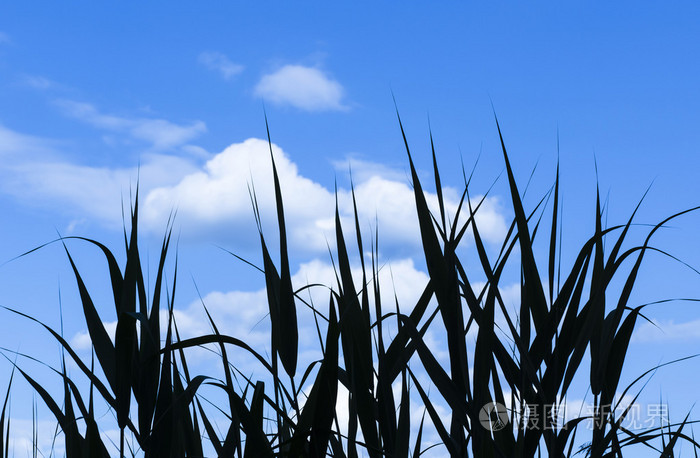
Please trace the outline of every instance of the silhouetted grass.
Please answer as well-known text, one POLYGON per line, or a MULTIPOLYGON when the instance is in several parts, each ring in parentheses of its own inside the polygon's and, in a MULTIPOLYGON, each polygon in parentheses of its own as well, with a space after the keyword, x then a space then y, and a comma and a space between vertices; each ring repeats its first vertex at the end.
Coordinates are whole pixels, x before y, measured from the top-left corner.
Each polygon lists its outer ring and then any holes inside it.
MULTIPOLYGON (((337 202, 335 216, 335 285, 328 285, 328 304, 323 311, 306 302, 292 286, 282 192, 271 151, 280 250, 276 257, 269 251, 254 190, 250 194, 258 227, 271 325, 270 355, 266 358, 238 337, 222 334, 204 305, 213 333, 181 340, 173 315, 177 280, 176 261, 169 289, 165 285, 166 260, 170 251, 171 221, 162 244, 153 292, 147 292, 138 244, 138 191, 130 215, 130 233, 125 232, 126 263, 121 267, 110 249, 95 240, 71 236, 99 248, 107 263, 117 324, 115 341, 111 339, 67 246, 66 252, 75 277, 94 354, 89 367, 58 332, 19 311, 7 309, 45 327, 80 370, 77 376, 67 375, 65 359, 61 364, 62 402, 57 401, 29 373, 15 366, 52 411, 65 437, 65 453, 67 457, 110 456, 94 407, 94 396, 99 396, 114 413, 121 437, 115 446, 120 456, 202 456, 209 447, 219 456, 416 457, 436 445, 424 443, 427 427, 439 434, 442 454, 458 457, 493 457, 572 456, 580 443, 588 457, 619 456, 630 445, 650 447, 663 457, 671 456, 681 440, 696 450, 700 447, 689 432, 689 416, 677 424, 634 432, 622 426, 630 408, 615 416, 622 398, 655 367, 624 388, 619 385, 633 330, 644 306, 628 304, 641 265, 654 233, 669 221, 698 208, 675 213, 649 230, 643 243, 628 248, 625 243, 639 205, 624 225, 604 228, 598 195, 592 236, 579 247, 573 264, 565 268, 560 262, 559 170, 549 193, 530 211, 525 209, 502 136, 501 143, 514 217, 497 257, 489 256, 475 218, 483 201, 472 202, 466 178, 456 215, 447 214, 435 149, 431 153, 439 214, 431 212, 401 125, 409 163, 425 263, 430 279, 416 304, 382 304, 379 281, 378 234, 374 234, 367 256, 353 189, 355 251, 347 246, 337 202), (567 401, 575 375, 588 372, 595 413, 557 423, 554 412, 567 401), (307 367, 299 367, 298 305, 312 306, 322 356, 307 367), (208 345, 218 349, 224 379, 190 374, 186 350, 208 345), (503 301, 503 272, 512 264, 521 272, 519 313, 514 318, 503 301), (268 376, 253 381, 240 372, 229 355, 230 348, 242 349, 256 360, 268 376), (423 338, 431 326, 440 328, 446 337, 449 365, 443 366, 423 338), (457 249, 469 233, 480 264, 476 271, 462 263, 457 249), (336 409, 341 384, 348 392, 349 424, 340 425, 336 409), (545 231, 546 269, 536 263, 535 238, 545 231), (497 414, 502 406, 508 406, 506 427, 496 428, 482 416, 497 414), (90 382, 87 401, 72 378, 80 375, 90 382), (424 418, 412 425, 411 401, 419 401, 424 418), (225 402, 212 405, 200 388, 214 389, 225 402), (519 414, 526 412, 542 420, 534 425, 523 422, 519 414), (361 266, 362 282, 356 282, 351 269, 353 262, 361 266), (438 411, 447 405, 450 420, 445 424, 438 411), (226 428, 219 430, 213 418, 224 415, 226 428), (161 310, 167 310, 168 323, 160 323, 161 310), (469 279, 486 277, 485 287, 469 279), (611 286, 619 281, 624 285, 617 294, 611 286), (497 315, 505 321, 497 333, 497 315)), ((7 457, 10 423, 5 414, 9 389, 0 418, 0 448, 7 457)))

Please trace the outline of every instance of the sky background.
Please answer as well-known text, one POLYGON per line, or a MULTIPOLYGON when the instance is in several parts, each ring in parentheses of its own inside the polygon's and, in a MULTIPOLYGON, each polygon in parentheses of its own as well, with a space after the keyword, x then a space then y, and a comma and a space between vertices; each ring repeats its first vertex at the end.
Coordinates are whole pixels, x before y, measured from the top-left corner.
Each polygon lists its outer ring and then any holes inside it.
MULTIPOLYGON (((191 334, 208 330, 198 303, 197 287, 224 329, 267 345, 262 277, 220 249, 224 248, 261 264, 247 185, 254 182, 267 234, 276 235, 264 113, 268 118, 285 199, 297 285, 310 280, 333 281, 327 251, 337 182, 341 214, 349 221, 349 167, 353 174, 363 226, 369 231, 378 220, 382 259, 391 265, 398 297, 408 304, 419 294, 427 278, 421 254, 406 160, 392 96, 396 99, 421 176, 430 180, 429 124, 451 203, 457 201, 462 180, 461 160, 469 171, 479 157, 473 192, 484 193, 504 169, 494 118, 496 112, 521 187, 537 167, 525 202, 532 206, 553 184, 559 145, 564 206, 564 264, 593 229, 596 179, 607 203, 609 225, 623 223, 651 184, 637 221, 652 224, 675 212, 700 204, 700 111, 700 4, 693 2, 545 2, 480 4, 463 2, 354 2, 350 4, 267 2, 232 4, 151 1, 108 5, 91 2, 1 2, 0 7, 0 215, 0 271, 0 304, 16 308, 58 327, 61 295, 66 334, 76 346, 87 348, 75 284, 65 254, 58 243, 11 262, 17 255, 65 234, 99 239, 121 255, 123 209, 139 181, 143 242, 153 269, 170 212, 175 208, 179 266, 178 317, 191 334)), ((665 332, 640 323, 624 373, 628 382, 655 364, 700 352, 700 314, 693 302, 648 307, 648 313, 665 332)), ((659 255, 649 255, 634 297, 637 304, 665 298, 700 297, 700 278, 692 270, 659 255)), ((692 381, 700 375, 699 361, 691 360, 659 372, 645 391, 657 401, 661 392, 678 418, 698 399, 692 381)), ((0 311, 0 345, 58 364, 58 348, 37 326, 0 311)), ((689 215, 658 234, 656 245, 700 269, 699 215, 689 215)), ((479 224, 491 248, 496 249, 512 216, 503 176, 487 199, 479 224)), ((73 241, 68 244, 96 296, 106 295, 106 268, 96 249, 73 241)), ((18 382, 13 407, 18 423, 31 418, 29 390, 18 382)), ((8 380, 11 365, 0 361, 0 387, 8 380)), ((641 243, 644 227, 632 234, 641 243)), ((105 305, 105 321, 114 321, 105 305)))

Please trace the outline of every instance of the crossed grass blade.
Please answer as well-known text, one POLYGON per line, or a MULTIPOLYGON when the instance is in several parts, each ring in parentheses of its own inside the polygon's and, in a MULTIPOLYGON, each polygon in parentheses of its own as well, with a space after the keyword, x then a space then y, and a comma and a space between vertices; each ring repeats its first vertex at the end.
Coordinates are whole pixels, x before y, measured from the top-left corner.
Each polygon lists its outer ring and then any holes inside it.
MULTIPOLYGON (((467 368, 467 351, 463 332, 465 325, 459 293, 459 289, 455 267, 456 257, 453 246, 447 242, 442 249, 433 224, 433 218, 429 210, 422 187, 415 168, 403 126, 397 108, 397 117, 410 167, 416 208, 425 258, 429 276, 435 284, 435 294, 447 337, 448 350, 450 362, 451 378, 458 391, 461 398, 466 398, 468 373, 467 368)), ((450 430, 460 448, 465 447, 466 439, 464 432, 465 422, 453 413, 451 421, 450 430)), ((439 201, 443 201, 437 164, 435 160, 434 165, 434 173, 436 184, 439 188, 439 201)), ((441 213, 445 206, 441 203, 441 213)))
POLYGON ((88 410, 75 383, 70 379, 66 373, 64 364, 62 371, 52 370, 62 377, 64 398, 62 409, 43 386, 19 367, 14 366, 42 399, 56 419, 61 430, 65 436, 66 456, 71 457, 91 456, 100 457, 109 457, 109 454, 98 432, 96 420, 92 409, 88 410), (82 419, 86 425, 85 436, 78 431, 78 420, 73 407, 73 398, 75 398, 82 419))
MULTIPOLYGON (((150 431, 154 419, 161 368, 160 359, 160 304, 165 273, 165 266, 171 238, 172 228, 170 219, 168 223, 168 229, 162 243, 151 306, 150 316, 145 306, 144 293, 139 294, 141 301, 140 312, 138 316, 141 336, 139 344, 138 358, 135 358, 136 365, 134 372, 137 378, 134 384, 134 396, 138 404, 138 418, 140 431, 150 431)), ((139 291, 144 290, 143 275, 138 275, 139 291)), ((184 353, 180 353, 180 357, 186 368, 184 353)), ((171 295, 175 295, 175 285, 173 285, 171 295)))
MULTIPOLYGON (((540 276, 535 260, 526 216, 510 162, 498 119, 495 119, 506 168, 510 190, 510 195, 515 213, 515 219, 517 226, 517 236, 519 241, 521 252, 522 273, 527 294, 526 299, 537 333, 547 317, 547 306, 540 276)), ((526 318, 521 316, 521 320, 526 318)))
POLYGON ((329 442, 333 434, 333 425, 338 388, 338 375, 337 377, 339 351, 338 342, 340 334, 334 300, 332 294, 330 298, 328 324, 324 356, 313 386, 308 396, 298 421, 297 428, 291 440, 292 445, 289 451, 289 456, 298 456, 321 457, 326 456, 329 442))
MULTIPOLYGON (((337 200, 336 198, 335 223, 339 277, 337 300, 339 306, 340 328, 340 337, 349 384, 348 389, 351 394, 349 398, 351 416, 357 415, 364 437, 367 452, 372 458, 380 456, 381 446, 377 429, 375 412, 376 408, 376 401, 374 396, 372 338, 369 324, 367 320, 368 315, 364 311, 358 299, 358 294, 353 281, 349 258, 341 223, 337 200)), ((350 430, 350 440, 354 442, 354 431, 350 430)))
MULTIPOLYGON (((531 402, 557 402, 559 394, 564 395, 578 370, 583 352, 594 341, 601 343, 591 345, 591 351, 595 354, 590 376, 595 379, 596 390, 605 390, 605 396, 598 399, 597 403, 612 402, 639 309, 632 310, 624 320, 622 316, 638 267, 634 267, 618 300, 618 307, 606 317, 602 315, 605 305, 602 298, 616 270, 611 268, 632 220, 624 228, 606 264, 604 260, 602 239, 606 234, 621 227, 603 229, 600 202, 597 198, 596 234, 583 248, 561 291, 555 295, 554 283, 556 259, 561 256, 556 252, 559 183, 558 166, 554 189, 554 206, 548 256, 549 298, 550 309, 543 290, 532 248, 537 227, 530 238, 527 222, 502 137, 498 125, 515 213, 516 235, 521 248, 521 267, 523 276, 521 308, 521 336, 510 326, 512 337, 521 350, 520 368, 508 364, 498 346, 489 349, 486 345, 493 323, 489 309, 489 295, 498 296, 497 289, 498 280, 490 273, 485 309, 471 307, 479 325, 476 354, 476 360, 493 361, 489 355, 496 354, 507 377, 515 371, 521 373, 526 384, 515 385, 511 383, 511 388, 519 388, 520 394, 538 393, 537 398, 528 397, 531 402), (580 310, 584 284, 589 274, 593 277, 591 292, 580 310), (535 340, 530 348, 529 325, 531 315, 535 326, 535 340), (543 362, 547 364, 545 377, 541 378, 534 372, 543 362), (560 341, 559 330, 567 336, 560 341), (486 311, 486 319, 480 319, 486 311)), ((482 362, 480 372, 475 362, 475 386, 488 386, 492 365, 482 362)), ((541 430, 528 436, 523 456, 532 456, 540 446, 541 430)), ((620 444, 615 435, 604 442, 597 440, 601 433, 594 431, 594 443, 603 445, 601 450, 616 449, 620 444)), ((432 244, 432 260, 439 259, 435 243, 425 236, 433 231, 421 228, 426 253, 432 244)), ((420 221, 427 223, 429 213, 417 195, 417 209, 420 221)), ((544 432, 548 451, 553 452, 554 434, 544 432)), ((423 192, 416 184, 415 168, 411 162, 414 190, 423 192)), ((497 380, 492 379, 497 397, 502 393, 497 380)), ((481 262, 487 274, 490 270, 488 262, 481 262)), ((633 248, 632 252, 647 249, 648 238, 643 248, 633 248)), ((430 274, 431 258, 426 254, 426 261, 430 274)), ((476 233, 477 247, 483 247, 476 233)), ((477 447, 474 455, 479 456, 482 451, 477 447)), ((439 186, 439 176, 436 171, 436 186, 439 186)), ((484 391, 484 400, 488 400, 488 391, 484 391)), ((480 250, 480 257, 485 260, 484 252, 480 250)), ((468 303, 475 303, 465 294, 468 303)), ((465 274, 463 284, 468 285, 465 274)), ((566 431, 564 444, 569 435, 566 431)), ((540 414, 546 415, 548 411, 544 410, 540 414)), ((557 277, 561 275, 561 265, 557 277)))
MULTIPOLYGON (((168 378, 171 370, 169 352, 162 366, 160 358, 160 301, 164 276, 164 268, 170 240, 171 229, 166 233, 161 250, 153 301, 149 309, 138 249, 138 194, 131 215, 131 235, 125 238, 127 257, 123 277, 114 256, 109 249, 97 241, 81 237, 67 237, 59 239, 63 244, 78 285, 82 306, 93 348, 93 362, 96 355, 107 381, 106 386, 92 368, 88 368, 62 336, 48 326, 22 312, 5 308, 10 311, 36 322, 49 331, 90 382, 90 408, 86 410, 81 400, 78 405, 87 424, 86 435, 89 450, 95 450, 95 444, 102 448, 93 408, 93 388, 97 391, 115 413, 120 431, 119 454, 123 455, 131 445, 124 442, 124 430, 128 428, 147 456, 151 456, 153 450, 164 450, 174 437, 172 424, 161 421, 160 416, 180 406, 181 399, 172 396, 172 379, 168 378), (85 240, 101 249, 108 264, 117 319, 116 343, 112 343, 74 260, 65 243, 69 239, 85 240), (138 428, 130 419, 132 392, 138 404, 138 428), (138 324, 141 331, 139 340, 135 331, 138 324)), ((75 418, 69 392, 80 399, 77 390, 67 388, 74 383, 64 373, 64 418, 75 418)), ((63 420, 62 427, 66 436, 69 456, 79 456, 75 443, 80 443, 69 420, 63 420)), ((180 412, 187 411, 193 395, 202 380, 197 376, 183 392, 188 401, 180 412)), ((192 423, 184 432, 194 434, 192 423)), ((44 391, 41 397, 47 402, 48 393, 44 391)), ((172 292, 174 298, 175 281, 172 292)), ((55 409, 49 408, 56 415, 55 409)))
MULTIPOLYGON (((572 455, 575 436, 585 416, 569 421, 570 430, 506 430, 490 432, 478 426, 479 409, 490 401, 534 404, 556 403, 565 397, 588 349, 591 353, 590 379, 598 406, 615 398, 633 329, 643 306, 632 308, 627 305, 644 254, 650 250, 650 236, 668 220, 653 228, 643 245, 619 253, 633 218, 624 226, 603 228, 600 198, 596 196, 595 234, 583 246, 559 289, 561 241, 559 165, 553 189, 553 204, 546 275, 541 277, 534 255, 535 238, 549 193, 527 215, 496 119, 515 217, 494 264, 490 259, 474 218, 483 200, 472 209, 467 180, 453 223, 449 224, 434 143, 430 133, 433 170, 439 213, 436 217, 430 211, 399 119, 409 163, 423 250, 430 280, 410 313, 383 314, 378 279, 378 243, 373 248, 370 292, 354 189, 352 193, 355 232, 362 271, 362 286, 355 285, 336 200, 337 291, 332 290, 325 341, 317 322, 323 357, 307 367, 301 378, 301 387, 313 378, 312 388, 302 408, 295 380, 298 354, 297 293, 292 288, 282 194, 268 131, 280 243, 280 266, 278 271, 267 248, 254 192, 250 192, 260 236, 272 331, 272 356, 270 362, 239 338, 221 334, 205 306, 214 333, 180 340, 173 318, 176 273, 169 299, 167 337, 161 349, 159 312, 170 233, 164 238, 150 313, 138 251, 137 229, 138 197, 131 213, 131 234, 125 237, 127 260, 123 276, 112 253, 98 242, 85 239, 102 250, 108 263, 118 321, 117 342, 113 345, 73 259, 66 249, 76 280, 95 355, 107 380, 105 384, 79 358, 62 337, 43 323, 91 382, 88 408, 63 368, 64 409, 26 372, 18 369, 54 412, 66 437, 66 454, 76 457, 87 446, 93 456, 99 449, 97 423, 88 423, 84 438, 76 428, 77 411, 87 422, 94 418, 93 387, 117 414, 121 435, 120 454, 125 453, 124 429, 131 430, 146 456, 202 454, 200 421, 218 456, 325 456, 358 456, 358 446, 370 456, 408 456, 411 438, 410 391, 417 392, 444 447, 452 456, 469 456, 490 456, 572 455), (183 350, 211 343, 219 346, 225 381, 211 381, 203 375, 190 378, 183 350), (503 299, 502 275, 517 245, 520 249, 521 298, 519 323, 512 323, 503 299), (233 383, 235 369, 226 352, 227 345, 238 347, 254 357, 273 378, 272 385, 246 378, 242 391, 233 383), (227 398, 229 423, 225 437, 220 439, 196 392, 204 383, 222 390, 227 398), (456 248, 470 226, 486 285, 476 292, 456 248), (443 367, 423 339, 438 313, 448 342, 449 368, 443 367), (449 429, 438 415, 436 404, 410 367, 417 358, 451 413, 449 429), (605 293, 626 258, 636 259, 614 308, 606 315, 605 293), (339 426, 335 408, 340 383, 349 390, 349 425, 339 426), (398 333, 386 343, 382 327, 383 320, 396 316, 398 333), (609 256, 605 256, 603 240, 611 231, 622 230, 609 256), (132 394, 138 406, 138 428, 129 417, 132 394), (467 353, 467 332, 476 325, 476 345, 467 353), (398 413, 391 388, 401 375, 398 413), (502 312, 508 326, 496 333, 496 313, 502 312), (278 377, 278 359, 290 380, 291 389, 278 377), (468 220, 460 227, 458 222, 463 203, 469 210, 468 220), (376 322, 370 322, 370 296, 374 295, 376 322), (426 315, 432 297, 437 298, 437 310, 426 315), (468 373, 470 353, 473 357, 473 376, 468 373), (275 390, 272 400, 266 390, 275 390)), ((634 433, 621 427, 622 418, 604 417, 603 426, 594 431, 588 451, 592 456, 621 455, 625 447, 662 439, 661 455, 671 453, 680 440, 697 445, 683 430, 690 422, 688 417, 672 429, 634 433)), ((421 454, 425 414, 415 439, 413 457, 421 454)), ((542 406, 537 413, 545 417, 551 412, 542 406)), ((4 429, 4 407, 0 431, 4 429)))

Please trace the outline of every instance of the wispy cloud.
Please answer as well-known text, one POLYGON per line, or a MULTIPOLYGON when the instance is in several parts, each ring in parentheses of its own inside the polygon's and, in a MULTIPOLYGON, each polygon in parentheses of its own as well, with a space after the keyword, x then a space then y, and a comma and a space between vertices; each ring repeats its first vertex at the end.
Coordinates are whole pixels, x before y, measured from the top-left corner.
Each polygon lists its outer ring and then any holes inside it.
POLYGON ((287 65, 272 73, 264 75, 255 87, 255 94, 275 104, 292 106, 305 111, 339 111, 349 109, 343 102, 344 94, 344 89, 341 84, 317 68, 294 65, 287 65))
POLYGON ((209 69, 220 73, 224 79, 229 80, 240 73, 244 70, 244 66, 234 63, 225 55, 219 52, 207 51, 209 52, 202 52, 199 56, 198 61, 203 65, 209 69))
POLYGON ((0 44, 3 44, 10 43, 10 39, 8 35, 5 33, 1 31, 0 32, 0 44))
POLYGON ((139 176, 144 191, 157 187, 177 184, 182 177, 198 170, 192 161, 186 158, 170 155, 151 153, 143 155, 140 167, 130 166, 116 168, 98 167, 67 161, 61 149, 65 145, 61 142, 21 133, 0 125, 0 191, 15 198, 26 205, 42 208, 60 208, 63 214, 78 217, 84 221, 97 222, 113 227, 120 227, 122 223, 120 210, 122 196, 128 196, 130 187, 139 176))
POLYGON ((35 157, 40 156, 44 156, 52 151, 52 142, 41 138, 20 133, 7 128, 0 124, 0 155, 4 160, 7 165, 7 158, 13 156, 31 156, 35 157))
POLYGON ((172 149, 183 145, 197 137, 206 131, 206 124, 201 121, 196 121, 186 125, 177 124, 163 119, 136 117, 126 117, 102 113, 91 104, 64 99, 60 99, 55 102, 64 114, 87 123, 97 128, 125 135, 132 140, 136 140, 148 144, 151 150, 158 151, 172 149))
POLYGON ((32 88, 41 90, 45 90, 56 86, 56 83, 47 78, 41 76, 31 75, 25 75, 22 79, 22 83, 32 88))
POLYGON ((7 193, 15 195, 23 201, 40 206, 53 206, 57 203, 62 203, 63 212, 102 223, 112 227, 122 226, 121 211, 122 199, 129 195, 129 191, 135 184, 138 177, 144 191, 155 185, 172 183, 172 176, 177 177, 192 171, 192 167, 185 159, 163 155, 151 155, 146 157, 140 167, 111 168, 72 164, 58 159, 22 162, 5 168, 2 187, 7 193))
MULTIPOLYGON (((0 190, 29 204, 56 205, 66 213, 121 228, 121 201, 139 176, 142 196, 141 219, 145 229, 160 231, 175 208, 183 237, 214 240, 236 250, 247 250, 256 243, 256 232, 248 186, 254 185, 263 225, 275 231, 276 209, 268 141, 254 138, 232 145, 201 164, 201 157, 149 153, 142 156, 140 168, 128 166, 118 168, 98 167, 69 161, 47 141, 18 133, 0 126, 0 154, 5 160, 0 162, 0 190)), ((380 249, 395 256, 413 256, 420 245, 420 233, 415 212, 413 191, 409 182, 398 173, 383 175, 384 169, 365 167, 354 187, 362 230, 371 230, 377 226, 382 241, 380 249)), ((333 240, 336 192, 300 173, 297 166, 280 147, 272 145, 285 204, 289 240, 295 250, 307 254, 326 253, 328 240, 333 240)), ((488 198, 477 213, 476 220, 486 240, 498 242, 505 234, 507 227, 497 199, 488 198)), ((132 133, 137 128, 132 120, 98 113, 90 105, 71 105, 75 116, 83 118, 101 128, 132 133)), ((349 189, 340 187, 337 192, 340 214, 345 222, 353 221, 352 195, 349 189)), ((445 206, 448 214, 455 215, 460 197, 457 190, 444 186, 445 206)), ((427 199, 431 208, 437 209, 437 195, 427 193, 427 199)), ((140 126, 153 124, 143 122, 140 126)))
POLYGON ((632 340, 636 342, 644 342, 697 341, 700 337, 700 320, 695 320, 683 322, 677 322, 673 320, 664 321, 660 321, 653 319, 652 323, 646 322, 642 323, 633 335, 632 340))

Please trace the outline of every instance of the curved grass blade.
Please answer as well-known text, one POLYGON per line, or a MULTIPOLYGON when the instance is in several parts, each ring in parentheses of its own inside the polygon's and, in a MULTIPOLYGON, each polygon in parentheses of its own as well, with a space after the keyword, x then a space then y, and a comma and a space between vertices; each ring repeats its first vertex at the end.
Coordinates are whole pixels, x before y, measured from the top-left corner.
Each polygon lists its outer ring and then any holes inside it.
POLYGON ((115 394, 117 390, 116 359, 116 351, 113 343, 104 327, 103 322, 98 313, 95 307, 91 297, 77 268, 70 254, 64 244, 65 250, 74 273, 78 286, 86 323, 91 342, 100 365, 110 386, 115 394))

